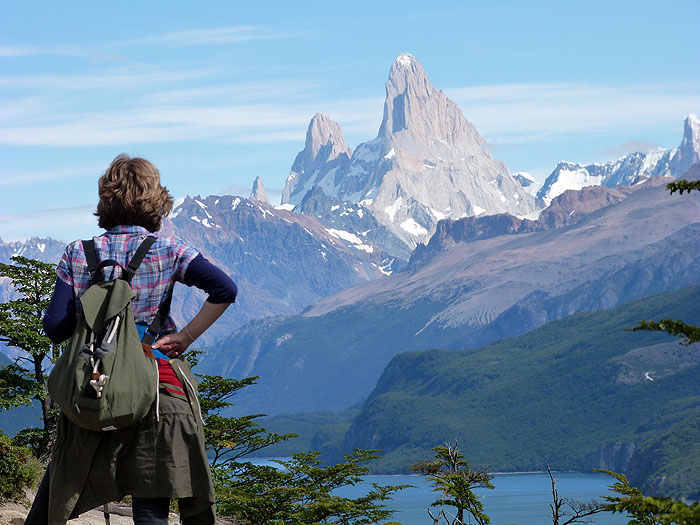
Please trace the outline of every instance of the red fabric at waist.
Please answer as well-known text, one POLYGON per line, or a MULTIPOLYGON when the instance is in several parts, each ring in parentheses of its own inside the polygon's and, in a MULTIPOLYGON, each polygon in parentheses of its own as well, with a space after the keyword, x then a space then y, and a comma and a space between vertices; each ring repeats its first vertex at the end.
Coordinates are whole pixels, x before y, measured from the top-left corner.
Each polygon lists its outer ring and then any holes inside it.
POLYGON ((158 366, 159 378, 159 382, 162 383, 178 386, 179 388, 184 390, 184 387, 180 381, 177 377, 172 366, 167 360, 161 359, 156 359, 158 366))

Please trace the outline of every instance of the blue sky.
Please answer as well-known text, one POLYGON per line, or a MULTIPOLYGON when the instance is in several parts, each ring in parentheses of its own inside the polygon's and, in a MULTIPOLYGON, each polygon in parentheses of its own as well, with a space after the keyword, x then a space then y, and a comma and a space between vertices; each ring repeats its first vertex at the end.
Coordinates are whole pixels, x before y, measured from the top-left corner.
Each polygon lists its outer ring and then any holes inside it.
POLYGON ((70 240, 99 232, 90 214, 96 203, 96 180, 117 153, 145 156, 159 166, 164 182, 175 196, 216 194, 234 185, 247 197, 254 178, 260 175, 270 194, 279 194, 297 151, 302 150, 307 123, 316 111, 328 114, 342 126, 349 147, 375 137, 381 120, 386 77, 393 59, 401 52, 411 52, 422 64, 433 84, 454 100, 490 143, 494 156, 506 162, 512 172, 528 171, 542 181, 559 160, 600 163, 636 149, 679 146, 684 116, 700 112, 700 46, 697 41, 700 1, 590 1, 582 2, 403 2, 118 2, 4 2, 0 11, 0 237, 7 242, 35 235, 70 240))

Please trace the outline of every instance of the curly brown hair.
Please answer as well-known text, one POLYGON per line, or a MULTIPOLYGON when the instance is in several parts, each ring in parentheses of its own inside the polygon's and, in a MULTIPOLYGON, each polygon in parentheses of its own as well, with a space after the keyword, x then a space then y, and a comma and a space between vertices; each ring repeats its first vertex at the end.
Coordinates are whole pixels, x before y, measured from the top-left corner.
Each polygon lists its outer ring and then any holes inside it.
POLYGON ((98 184, 99 201, 95 214, 98 218, 98 224, 101 228, 110 229, 118 225, 140 225, 151 232, 159 231, 162 219, 169 214, 173 206, 173 198, 165 187, 161 185, 159 172, 152 163, 142 158, 131 158, 126 154, 120 154, 112 162, 106 171, 100 178, 98 184))

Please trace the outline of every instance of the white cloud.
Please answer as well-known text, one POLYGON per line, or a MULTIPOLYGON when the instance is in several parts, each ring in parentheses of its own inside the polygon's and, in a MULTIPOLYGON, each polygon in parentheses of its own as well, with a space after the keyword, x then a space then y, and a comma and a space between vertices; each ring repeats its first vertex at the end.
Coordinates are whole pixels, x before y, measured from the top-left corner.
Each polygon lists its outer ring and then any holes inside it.
POLYGON ((292 37, 291 34, 269 33, 261 26, 233 26, 231 27, 178 31, 165 34, 127 40, 112 43, 109 47, 118 47, 140 45, 153 43, 180 46, 191 46, 232 43, 255 40, 266 40, 292 37))
POLYGON ((182 47, 189 47, 205 45, 217 45, 257 40, 266 40, 288 38, 296 36, 290 33, 270 33, 262 26, 232 26, 230 27, 201 29, 180 31, 89 46, 66 45, 46 46, 29 46, 23 45, 7 46, 0 46, 0 57, 10 58, 36 56, 101 57, 110 56, 104 52, 113 49, 154 44, 182 47))
POLYGON ((0 214, 0 237, 4 242, 23 241, 33 236, 42 237, 50 237, 68 242, 76 238, 85 238, 91 235, 95 235, 99 231, 94 214, 95 206, 79 206, 69 208, 32 210, 19 214, 0 214), (71 232, 72 239, 65 239, 66 232, 71 232))
MULTIPOLYGON (((103 75, 0 77, 0 86, 26 87, 16 104, 10 100, 0 112, 4 123, 0 130, 0 144, 19 146, 56 146, 61 147, 183 142, 202 140, 243 143, 274 143, 302 141, 310 119, 318 110, 326 113, 341 124, 350 146, 374 137, 379 125, 383 99, 376 97, 323 99, 309 82, 293 80, 266 80, 258 85, 255 81, 218 83, 221 71, 213 69, 182 71, 170 67, 152 71, 139 66, 126 69, 114 69, 103 75), (87 97, 78 110, 61 106, 74 98, 70 92, 84 89, 87 97), (110 96, 92 100, 88 94, 97 89, 112 91, 110 96), (197 80, 197 85, 187 87, 187 80, 197 80), (124 108, 114 110, 113 99, 124 108), (185 84, 176 90, 170 86, 185 84)), ((651 84, 631 86, 613 86, 570 83, 520 84, 454 88, 446 91, 493 146, 506 144, 544 142, 565 134, 609 132, 679 127, 687 112, 700 110, 700 94, 693 85, 651 84)))
POLYGON ((609 147, 605 149, 605 153, 611 155, 624 155, 629 153, 642 152, 648 152, 660 147, 659 145, 642 140, 629 140, 615 147, 609 147))
POLYGON ((101 89, 112 89, 127 88, 135 90, 151 85, 173 85, 183 81, 198 79, 212 75, 216 70, 210 69, 204 70, 200 69, 164 68, 157 68, 150 66, 134 66, 127 68, 113 69, 99 74, 87 75, 80 74, 70 75, 10 75, 0 76, 0 88, 19 88, 51 93, 55 97, 61 92, 66 93, 75 91, 80 92, 89 92, 101 89))
POLYGON ((33 46, 0 46, 0 57, 21 57, 47 55, 52 56, 89 56, 91 52, 78 46, 60 45, 58 46, 41 47, 33 46))
POLYGON ((445 89, 446 93, 462 108, 465 114, 490 141, 503 143, 534 142, 562 134, 618 131, 637 128, 651 129, 675 125, 680 126, 685 115, 694 108, 700 108, 700 93, 695 85, 653 83, 621 86, 585 84, 581 83, 521 84, 513 84, 445 89))
MULTIPOLYGON (((343 127, 368 139, 376 132, 382 101, 376 98, 321 100, 312 96, 298 83, 270 82, 257 92, 252 81, 228 86, 240 96, 228 96, 227 88, 220 86, 196 87, 190 89, 153 91, 144 97, 137 88, 135 98, 120 100, 126 109, 114 109, 101 99, 92 103, 92 108, 74 111, 63 108, 49 96, 37 96, 21 104, 22 110, 7 114, 4 126, 0 128, 0 144, 16 146, 53 146, 62 147, 181 142, 206 139, 240 143, 275 143, 293 141, 303 142, 309 120, 320 108, 342 123, 343 127), (254 99, 231 105, 229 99, 254 99), (297 93, 296 100, 290 101, 289 92, 297 93), (256 97, 267 101, 261 103, 256 97), (225 96, 223 103, 218 100, 225 96)), ((71 78, 67 76, 46 81, 58 91, 65 85, 68 91, 76 85, 95 87, 94 82, 112 87, 116 84, 141 85, 159 80, 156 76, 131 72, 124 78, 114 74, 112 78, 71 78)), ((177 73, 165 72, 163 80, 168 85, 177 73)), ((193 76, 206 73, 192 72, 193 76)))
POLYGON ((103 172, 104 167, 83 167, 81 168, 32 172, 10 171, 0 172, 0 188, 14 187, 34 184, 38 182, 59 181, 66 181, 87 176, 91 176, 95 177, 103 172))

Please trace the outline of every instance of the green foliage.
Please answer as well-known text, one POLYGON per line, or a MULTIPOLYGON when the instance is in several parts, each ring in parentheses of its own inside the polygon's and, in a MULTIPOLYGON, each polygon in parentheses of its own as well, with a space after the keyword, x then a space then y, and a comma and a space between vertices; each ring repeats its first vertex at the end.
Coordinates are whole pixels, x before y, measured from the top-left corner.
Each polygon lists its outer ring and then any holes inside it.
MULTIPOLYGON (((580 313, 549 324, 515 338, 502 340, 485 347, 471 350, 406 352, 395 357, 386 369, 376 389, 354 421, 348 435, 377 435, 373 445, 385 451, 372 469, 383 472, 401 472, 424 455, 420 451, 441 443, 446 435, 457 438, 473 464, 488 464, 498 471, 545 470, 547 462, 563 470, 582 470, 587 456, 596 452, 601 445, 618 441, 642 444, 700 409, 700 393, 697 388, 698 358, 664 332, 633 333, 623 330, 642 319, 682 318, 689 323, 700 323, 700 311, 696 307, 700 286, 694 286, 631 302, 607 311, 580 313), (645 371, 655 370, 653 382, 645 378, 645 371)), ((358 440, 348 443, 353 447, 363 447, 366 442, 358 440)))
MULTIPOLYGON (((615 504, 613 512, 627 513, 634 517, 639 516, 650 516, 653 521, 645 522, 649 523, 667 525, 697 525, 700 521, 700 505, 697 501, 689 505, 680 501, 669 498, 658 498, 637 496, 635 497, 623 498, 619 503, 615 504)), ((640 521, 637 523, 645 523, 640 521)))
POLYGON ((691 500, 700 500, 700 429, 700 413, 694 413, 660 432, 645 443, 635 454, 627 469, 626 475, 651 496, 670 496, 691 500))
POLYGON ((594 469, 612 476, 618 481, 608 487, 620 496, 605 496, 604 498, 608 503, 606 510, 615 513, 626 513, 632 518, 627 525, 692 525, 700 523, 700 505, 697 501, 689 504, 670 498, 645 497, 640 490, 631 486, 625 476, 608 470, 594 469))
POLYGON ((485 471, 472 470, 457 446, 448 443, 443 446, 438 446, 433 448, 436 454, 434 461, 420 461, 409 468, 426 476, 429 481, 433 482, 435 491, 443 496, 430 505, 434 507, 439 507, 438 515, 434 515, 429 511, 431 517, 436 525, 443 519, 449 524, 463 524, 465 511, 473 518, 478 525, 484 525, 490 523, 490 519, 484 512, 482 503, 478 496, 473 493, 473 489, 480 488, 495 489, 491 482, 492 476, 485 471), (444 506, 456 507, 457 513, 452 519, 444 509, 444 506))
MULTIPOLYGON (((603 499, 607 502, 606 511, 615 512, 618 506, 624 499, 633 498, 638 498, 643 497, 642 492, 638 489, 630 485, 625 475, 608 470, 602 469, 593 469, 593 470, 607 474, 615 478, 617 481, 609 486, 610 490, 621 496, 604 496, 603 499)), ((651 513, 639 510, 632 516, 632 520, 628 521, 628 525, 654 525, 658 524, 651 513)))
POLYGON ((390 517, 394 512, 385 508, 383 503, 395 492, 405 486, 379 486, 374 484, 366 495, 356 498, 347 498, 335 495, 333 491, 339 488, 359 483, 368 470, 361 464, 375 457, 372 451, 357 450, 345 457, 345 462, 336 465, 322 466, 317 452, 293 454, 290 461, 277 461, 281 468, 270 466, 256 466, 249 463, 238 464, 233 477, 220 479, 224 489, 219 497, 219 508, 222 515, 234 515, 242 518, 252 525, 292 523, 297 524, 356 524, 377 523, 390 517))
POLYGON ((40 465, 33 457, 30 450, 25 447, 15 445, 10 438, 0 431, 0 502, 19 500, 23 500, 25 489, 34 486, 39 477, 40 471, 40 465))
POLYGON ((642 330, 649 331, 663 331, 668 333, 673 336, 684 338, 682 343, 687 345, 693 343, 700 342, 700 327, 690 325, 684 322, 671 319, 666 319, 657 322, 644 320, 640 321, 639 325, 633 328, 632 331, 638 331, 642 330))
MULTIPOLYGON (((237 459, 275 443, 295 437, 295 433, 282 435, 267 432, 265 428, 259 426, 255 420, 265 415, 256 414, 239 417, 225 417, 221 415, 223 410, 234 405, 229 400, 243 388, 256 384, 257 377, 244 378, 240 380, 201 374, 195 374, 199 380, 198 389, 200 406, 204 422, 205 446, 210 456, 212 467, 217 467, 220 473, 227 471, 237 459)), ((185 355, 191 367, 196 368, 201 351, 192 349, 185 355)))
POLYGON ((670 191, 670 195, 677 191, 682 195, 685 192, 689 192, 693 190, 700 190, 700 180, 693 181, 689 181, 681 179, 668 184, 667 183, 666 189, 670 191))
POLYGON ((34 399, 42 399, 46 392, 36 380, 30 371, 14 363, 5 366, 0 369, 0 410, 7 410, 19 406, 30 405, 34 399))
POLYGON ((55 266, 20 256, 14 256, 10 265, 0 263, 0 277, 9 277, 19 298, 0 305, 0 341, 22 350, 25 355, 19 357, 17 363, 3 367, 0 373, 0 409, 6 409, 18 406, 31 404, 32 400, 37 400, 41 404, 44 427, 40 437, 32 430, 30 441, 38 457, 47 458, 51 449, 57 421, 57 411, 48 394, 45 384, 45 358, 57 358, 59 350, 43 332, 42 321, 43 315, 49 304, 55 279, 55 266), (23 362, 25 366, 20 366, 18 362, 23 362))
MULTIPOLYGON (((376 457, 371 451, 358 450, 346 457, 343 463, 323 467, 316 452, 295 453, 290 461, 278 461, 280 468, 254 464, 239 460, 260 450, 295 437, 293 433, 282 434, 270 433, 255 421, 264 414, 255 414, 238 417, 224 417, 222 411, 232 406, 231 398, 242 389, 256 383, 256 376, 240 380, 200 374, 196 374, 200 381, 198 387, 204 423, 205 443, 211 462, 219 515, 240 517, 250 524, 296 523, 301 524, 329 523, 348 524, 376 523, 389 517, 394 512, 385 508, 383 502, 403 486, 382 487, 375 485, 365 495, 358 498, 346 498, 331 494, 335 489, 360 482, 368 470, 362 464, 376 457)), ((196 366, 200 352, 195 350, 186 354, 191 365, 196 366)))
POLYGON ((32 356, 43 357, 50 354, 52 346, 51 342, 44 334, 42 326, 43 313, 49 304, 55 278, 55 266, 31 259, 19 256, 14 256, 12 265, 0 263, 0 277, 9 277, 16 291, 20 294, 20 298, 0 305, 0 340, 11 346, 20 348, 32 356))

